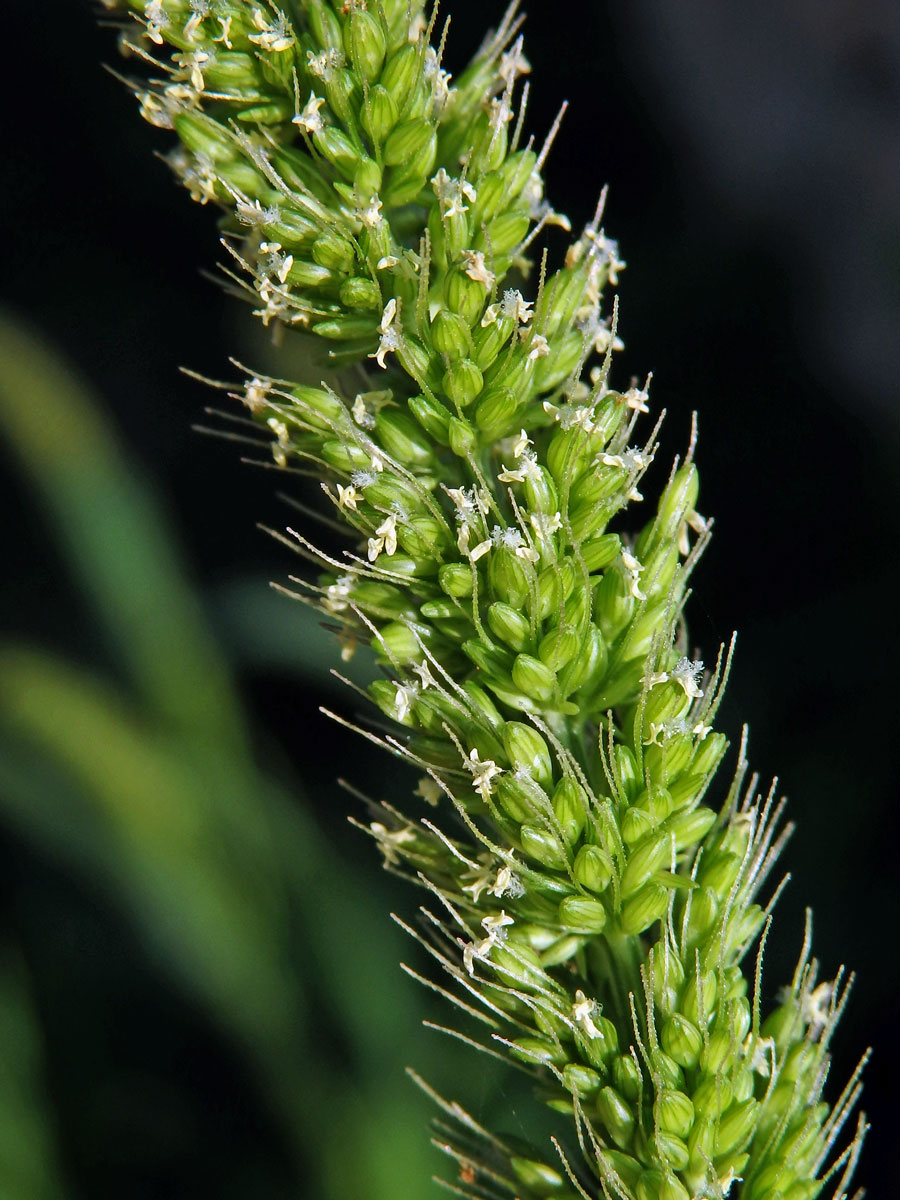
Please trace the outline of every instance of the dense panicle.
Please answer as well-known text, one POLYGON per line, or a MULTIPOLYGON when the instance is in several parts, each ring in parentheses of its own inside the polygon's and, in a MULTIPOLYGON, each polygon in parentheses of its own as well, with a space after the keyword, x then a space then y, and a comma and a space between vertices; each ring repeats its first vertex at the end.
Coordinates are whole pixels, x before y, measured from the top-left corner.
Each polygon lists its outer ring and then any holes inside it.
POLYGON ((524 139, 527 62, 514 7, 455 81, 443 63, 444 34, 419 0, 297 0, 284 8, 235 0, 108 2, 123 15, 121 43, 141 78, 131 84, 148 121, 177 135, 168 162, 196 201, 218 206, 232 271, 266 326, 305 330, 322 340, 341 389, 248 375, 237 390, 282 468, 315 473, 347 540, 335 557, 295 530, 288 537, 313 568, 300 593, 338 627, 345 660, 360 642, 371 645, 384 669, 368 696, 396 731, 371 737, 419 770, 421 781, 409 817, 385 803, 367 825, 389 867, 407 875, 427 893, 417 937, 434 960, 439 980, 425 981, 459 1006, 470 1042, 516 1062, 533 1077, 541 1098, 572 1119, 568 1143, 522 1148, 445 1102, 436 1141, 455 1163, 451 1190, 469 1197, 552 1196, 663 1200, 740 1195, 747 1200, 813 1200, 828 1185, 842 1197, 860 1147, 862 1123, 845 1151, 833 1149, 859 1094, 856 1076, 834 1108, 823 1100, 830 1037, 847 993, 843 981, 819 982, 807 939, 795 977, 768 1016, 761 1013, 761 958, 779 881, 769 878, 784 840, 777 798, 746 783, 743 747, 730 789, 713 782, 727 743, 713 728, 731 651, 709 668, 692 656, 683 618, 689 576, 710 535, 699 510, 693 436, 642 519, 642 478, 658 453, 658 426, 642 432, 650 385, 611 386, 617 315, 604 296, 624 266, 598 212, 555 270, 528 257, 544 227, 570 225, 545 199, 541 172, 548 148, 524 139))

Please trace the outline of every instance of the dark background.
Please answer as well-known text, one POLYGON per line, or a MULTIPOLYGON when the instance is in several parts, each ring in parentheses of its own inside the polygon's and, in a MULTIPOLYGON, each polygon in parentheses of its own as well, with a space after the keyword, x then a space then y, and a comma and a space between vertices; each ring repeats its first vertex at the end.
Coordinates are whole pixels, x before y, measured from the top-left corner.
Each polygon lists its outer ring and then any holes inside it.
MULTIPOLYGON (((889 1180, 897 1062, 897 809, 900 556, 900 7, 885 0, 769 5, 633 0, 627 3, 531 4, 525 46, 534 68, 528 129, 543 134, 563 97, 571 104, 547 171, 550 196, 577 226, 588 218, 601 185, 610 184, 606 224, 629 264, 620 284, 621 380, 653 369, 653 405, 669 410, 664 445, 672 455, 685 447, 691 410, 700 410, 701 511, 716 518, 716 538, 695 578, 691 634, 708 661, 736 628, 739 651, 721 724, 734 739, 749 721, 751 761, 765 779, 778 772, 799 828, 785 860, 793 876, 767 951, 769 988, 789 976, 802 936, 803 907, 816 910, 816 951, 828 976, 844 961, 859 973, 849 1012, 836 1041, 833 1094, 865 1045, 874 1044, 866 1104, 875 1126, 859 1178, 874 1191, 889 1180)), ((238 466, 235 448, 191 432, 210 397, 178 367, 222 377, 229 354, 248 358, 259 346, 247 312, 201 274, 219 260, 213 212, 192 205, 154 155, 168 140, 140 122, 131 99, 99 63, 118 65, 112 34, 97 27, 89 5, 60 0, 4 12, 6 45, 22 74, 4 83, 2 223, 4 239, 3 303, 42 330, 91 381, 177 523, 192 574, 237 670, 261 758, 299 777, 320 826, 363 875, 374 906, 413 905, 381 880, 370 848, 345 825, 348 799, 329 782, 337 771, 382 769, 316 712, 320 697, 302 681, 303 646, 277 647, 240 617, 240 589, 286 575, 294 566, 255 523, 285 524, 271 474, 238 466)), ((71 1195, 186 1196, 216 1161, 213 1191, 223 1195, 227 1163, 286 1160, 261 1100, 200 1014, 156 978, 131 930, 80 882, 10 831, 0 836, 4 928, 28 960, 46 1040, 49 1084, 71 1195), (105 1128, 86 1150, 77 1116, 88 1081, 70 1043, 96 1031, 101 1000, 112 1035, 95 1050, 103 1073, 124 1062, 166 1078, 192 1120, 193 1136, 166 1169, 139 1160, 154 1140, 131 1130, 114 1169, 104 1162, 105 1128)), ((60 581, 52 546, 18 473, 2 479, 2 633, 52 644, 87 661, 104 656, 77 601, 60 581)), ((448 65, 458 67, 500 5, 453 3, 448 65)), ((279 1186, 290 1195, 293 1168, 282 1165, 279 1186)))

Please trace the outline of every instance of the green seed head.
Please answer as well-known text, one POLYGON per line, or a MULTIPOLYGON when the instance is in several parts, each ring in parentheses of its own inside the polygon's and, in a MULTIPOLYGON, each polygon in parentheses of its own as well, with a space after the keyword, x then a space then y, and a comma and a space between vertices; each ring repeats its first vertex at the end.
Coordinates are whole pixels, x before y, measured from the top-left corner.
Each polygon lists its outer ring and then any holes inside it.
POLYGON ((754 1017, 770 991, 741 969, 759 943, 772 895, 764 886, 780 841, 774 805, 745 792, 742 763, 730 787, 715 775, 728 743, 713 727, 727 670, 692 658, 684 617, 690 574, 708 537, 693 454, 660 475, 648 384, 615 389, 618 319, 608 296, 625 264, 598 216, 577 233, 544 196, 544 152, 532 148, 521 79, 530 69, 511 12, 466 67, 449 66, 453 43, 434 45, 421 0, 301 0, 285 9, 258 1, 108 0, 145 57, 159 60, 134 87, 144 116, 178 143, 171 166, 192 197, 222 210, 226 240, 263 324, 288 337, 302 330, 322 357, 321 386, 296 386, 255 374, 235 389, 279 467, 320 474, 326 519, 344 531, 320 551, 299 531, 299 548, 317 565, 298 586, 339 634, 344 657, 368 643, 383 673, 368 689, 386 748, 415 767, 427 813, 402 817, 395 795, 369 828, 391 869, 409 875, 433 896, 427 938, 464 1007, 483 1007, 497 1043, 534 1074, 545 1101, 572 1120, 568 1147, 587 1146, 585 1161, 564 1170, 538 1146, 518 1146, 489 1132, 482 1149, 474 1122, 441 1138, 466 1173, 453 1186, 472 1198, 496 1188, 534 1196, 613 1193, 621 1200, 684 1200, 726 1194, 737 1177, 748 1200, 811 1200, 829 1169, 827 1140, 841 1120, 822 1102, 827 1046, 841 1002, 835 985, 818 982, 806 951, 789 990, 759 1026, 754 1017), (530 273, 530 241, 550 224, 570 235, 566 253, 530 273))

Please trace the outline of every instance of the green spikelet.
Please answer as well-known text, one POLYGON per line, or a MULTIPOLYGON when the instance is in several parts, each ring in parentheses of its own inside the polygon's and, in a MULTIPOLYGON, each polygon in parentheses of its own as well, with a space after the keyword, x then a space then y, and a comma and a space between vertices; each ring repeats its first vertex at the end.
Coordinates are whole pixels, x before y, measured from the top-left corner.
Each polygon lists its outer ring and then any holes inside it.
POLYGON ((514 1146, 444 1101, 440 1141, 459 1169, 451 1187, 461 1196, 676 1200, 740 1195, 743 1200, 804 1200, 845 1193, 865 1129, 861 1117, 847 1150, 833 1149, 859 1095, 858 1071, 834 1107, 822 1100, 830 1039, 847 995, 843 981, 819 982, 807 938, 794 979, 765 1020, 760 1010, 760 964, 775 894, 768 879, 783 842, 780 802, 745 782, 744 746, 729 788, 715 778, 727 741, 713 727, 731 656, 724 650, 710 669, 692 655, 682 611, 689 577, 710 536, 699 510, 693 439, 662 485, 656 505, 638 505, 642 478, 658 454, 658 428, 644 429, 650 385, 612 386, 617 313, 604 296, 624 265, 601 225, 603 204, 556 268, 529 274, 528 250, 545 225, 570 226, 544 199, 541 172, 553 133, 540 151, 524 139, 521 77, 528 72, 514 7, 456 81, 448 75, 421 0, 297 0, 283 11, 263 2, 153 0, 121 5, 124 46, 157 66, 133 86, 146 119, 177 137, 168 161, 196 201, 217 205, 235 270, 264 324, 316 334, 344 382, 341 392, 254 376, 240 390, 279 466, 318 472, 326 501, 348 532, 343 554, 329 557, 299 532, 289 538, 314 569, 303 596, 340 627, 345 657, 368 642, 385 670, 369 699, 397 728, 382 744, 421 773, 419 796, 433 806, 402 817, 392 801, 367 826, 388 863, 427 888, 433 907, 414 934, 431 953, 444 990, 480 1020, 487 1046, 524 1067, 549 1105, 572 1118, 566 1145, 514 1146), (755 948, 756 969, 749 980, 740 965, 755 948))

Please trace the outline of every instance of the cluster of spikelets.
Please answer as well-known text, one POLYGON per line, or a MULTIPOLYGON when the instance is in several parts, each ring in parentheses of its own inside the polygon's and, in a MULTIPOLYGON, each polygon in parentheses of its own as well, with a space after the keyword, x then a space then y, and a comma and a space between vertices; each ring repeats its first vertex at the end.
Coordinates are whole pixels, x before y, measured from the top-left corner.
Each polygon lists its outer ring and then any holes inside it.
POLYGON ((637 487, 656 454, 656 432, 632 445, 648 388, 611 389, 616 317, 601 312, 603 291, 624 265, 600 226, 603 205, 553 273, 526 252, 546 225, 570 226, 544 199, 541 171, 553 132, 539 153, 523 137, 528 71, 513 10, 455 82, 446 72, 421 0, 294 0, 286 12, 254 0, 105 0, 123 14, 122 49, 150 66, 130 81, 147 120, 178 135, 168 161, 195 199, 224 209, 223 239, 264 323, 317 334, 347 382, 344 392, 248 377, 239 393, 282 468, 317 475, 348 542, 329 556, 292 530, 292 541, 320 572, 299 585, 339 632, 346 659, 360 641, 372 645, 385 671, 366 696, 381 710, 365 733, 419 770, 419 814, 409 818, 385 803, 369 826, 390 867, 410 876, 430 897, 417 936, 443 970, 443 983, 429 982, 466 1013, 466 1040, 507 1056, 532 1076, 545 1102, 573 1119, 566 1145, 522 1149, 445 1102, 437 1143, 457 1161, 450 1189, 469 1197, 549 1196, 662 1200, 733 1196, 754 1200, 811 1200, 829 1186, 842 1197, 861 1147, 862 1122, 846 1151, 832 1149, 860 1091, 855 1074, 834 1108, 822 1101, 830 1039, 847 989, 818 981, 807 938, 795 977, 763 1020, 759 966, 775 895, 759 896, 783 842, 779 804, 744 783, 744 751, 725 799, 705 802, 727 742, 711 728, 727 670, 726 655, 710 673, 690 657, 682 615, 688 577, 710 534, 698 511, 693 442, 635 535, 616 517, 642 498, 637 487), (750 987, 739 964, 755 946, 757 967, 750 987))

